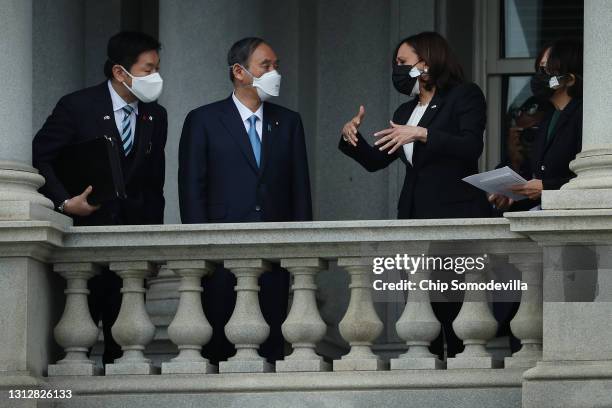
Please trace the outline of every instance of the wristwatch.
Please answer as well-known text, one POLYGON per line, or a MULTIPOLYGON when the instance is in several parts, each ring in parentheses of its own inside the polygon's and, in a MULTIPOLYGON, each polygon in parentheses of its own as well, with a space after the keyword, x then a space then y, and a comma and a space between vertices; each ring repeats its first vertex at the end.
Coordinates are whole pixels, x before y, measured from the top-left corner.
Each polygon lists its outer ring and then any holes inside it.
POLYGON ((64 213, 64 209, 65 205, 69 200, 67 199, 65 200, 60 204, 58 208, 59 212, 64 213))

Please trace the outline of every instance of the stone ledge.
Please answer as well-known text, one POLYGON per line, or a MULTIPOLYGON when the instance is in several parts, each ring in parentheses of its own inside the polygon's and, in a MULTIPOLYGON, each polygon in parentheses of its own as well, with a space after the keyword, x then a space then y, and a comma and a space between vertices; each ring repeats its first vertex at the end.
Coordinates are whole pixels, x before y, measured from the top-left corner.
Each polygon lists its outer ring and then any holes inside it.
POLYGON ((337 372, 271 373, 249 374, 159 375, 131 375, 104 377, 56 377, 47 379, 50 387, 57 388, 68 387, 80 395, 98 395, 102 393, 153 393, 173 392, 177 393, 194 392, 206 393, 211 392, 244 392, 291 391, 370 390, 413 389, 478 388, 521 388, 523 369, 457 369, 455 370, 416 370, 337 372))
POLYGON ((524 372, 524 379, 527 381, 566 380, 612 380, 612 361, 564 361, 562 362, 540 362, 534 367, 524 372))
POLYGON ((545 210, 568 210, 591 209, 610 209, 612 205, 612 190, 608 189, 590 189, 586 190, 578 189, 563 189, 559 190, 547 190, 542 193, 542 208, 545 210))
POLYGON ((73 226, 73 220, 69 217, 46 207, 26 201, 1 201, 0 210, 0 222, 11 221, 48 221, 63 228, 67 228, 73 226))

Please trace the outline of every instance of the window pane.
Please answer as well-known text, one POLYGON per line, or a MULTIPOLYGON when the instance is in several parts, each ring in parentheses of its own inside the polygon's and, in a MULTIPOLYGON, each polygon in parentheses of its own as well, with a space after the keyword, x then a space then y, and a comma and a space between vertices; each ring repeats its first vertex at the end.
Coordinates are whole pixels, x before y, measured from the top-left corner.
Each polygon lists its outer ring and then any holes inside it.
POLYGON ((539 50, 545 45, 559 38, 574 38, 582 40, 583 24, 583 0, 503 0, 502 15, 501 58, 535 58, 539 50))

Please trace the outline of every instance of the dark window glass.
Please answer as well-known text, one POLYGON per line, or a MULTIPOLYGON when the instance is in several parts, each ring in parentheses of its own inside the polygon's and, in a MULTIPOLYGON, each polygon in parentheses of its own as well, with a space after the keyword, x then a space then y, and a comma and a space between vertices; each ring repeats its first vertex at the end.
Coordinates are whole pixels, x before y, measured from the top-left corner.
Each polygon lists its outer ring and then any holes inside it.
POLYGON ((574 38, 582 40, 583 36, 584 0, 503 0, 501 10, 501 31, 500 58, 535 58, 539 50, 545 45, 559 38, 574 38))

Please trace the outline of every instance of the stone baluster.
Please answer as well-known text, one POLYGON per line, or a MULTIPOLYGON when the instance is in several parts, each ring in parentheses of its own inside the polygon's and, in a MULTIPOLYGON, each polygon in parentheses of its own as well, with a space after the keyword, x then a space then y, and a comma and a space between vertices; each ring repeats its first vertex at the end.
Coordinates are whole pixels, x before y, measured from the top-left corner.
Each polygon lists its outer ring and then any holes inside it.
POLYGON ((67 282, 65 291, 66 297, 65 307, 62 317, 54 329, 54 335, 57 342, 66 351, 66 356, 55 364, 49 365, 48 370, 48 376, 64 376, 69 375, 90 376, 99 374, 99 370, 95 367, 95 363, 87 357, 87 351, 96 343, 99 331, 90 314, 87 297, 90 293, 87 287, 88 280, 100 272, 99 266, 91 263, 59 263, 54 266, 54 271, 60 274, 67 282))
MULTIPOLYGON (((486 348, 487 342, 495 337, 498 325, 489 307, 486 291, 466 291, 461 309, 452 325, 454 332, 463 342, 465 349, 454 358, 447 359, 447 369, 474 368, 493 368, 499 366, 501 362, 494 359, 486 348)), ((475 269, 465 272, 465 282, 482 282, 486 272, 486 267, 482 270, 475 269)))
POLYGON ((429 351, 429 344, 440 334, 441 326, 434 313, 430 301, 429 291, 419 289, 419 282, 429 279, 430 272, 419 268, 409 279, 415 284, 415 288, 408 293, 408 298, 404 311, 396 324, 396 329, 399 337, 405 341, 409 348, 407 352, 391 360, 391 370, 406 369, 435 369, 444 367, 444 363, 429 351))
POLYGON ((350 289, 350 301, 346 312, 339 324, 339 330, 343 339, 348 342, 351 348, 348 354, 344 355, 341 359, 333 361, 333 371, 370 370, 380 370, 386 367, 385 362, 372 352, 371 347, 374 341, 381 333, 383 329, 383 324, 374 308, 372 297, 372 286, 371 282, 372 266, 371 259, 357 258, 340 258, 337 265, 347 270, 351 278, 350 289))
POLYGON ((154 265, 146 261, 132 261, 128 262, 118 262, 110 264, 110 269, 123 279, 121 307, 116 321, 111 328, 113 338, 122 348, 123 354, 121 358, 115 360, 113 364, 106 364, 106 375, 137 374, 152 374, 158 371, 144 355, 145 346, 151 342, 155 333, 155 327, 151 321, 145 307, 144 296, 145 292, 144 281, 154 271, 154 265))
POLYGON ((276 362, 276 372, 302 371, 329 371, 330 367, 315 351, 316 344, 324 337, 327 327, 320 315, 316 301, 316 287, 315 278, 318 272, 327 268, 327 263, 317 258, 305 258, 303 259, 286 259, 281 261, 281 266, 289 271, 293 277, 293 298, 289 314, 282 326, 282 332, 286 340, 292 344, 293 352, 283 360, 276 362))
POLYGON ((202 347, 211 339, 213 330, 203 311, 201 296, 202 291, 201 278, 214 271, 214 263, 203 261, 169 261, 166 266, 182 279, 179 289, 180 297, 178 308, 174 317, 168 328, 169 339, 178 346, 179 352, 178 356, 167 362, 162 363, 162 374, 204 374, 217 372, 217 367, 210 364, 208 360, 202 357, 201 352, 202 347))
POLYGON ((225 327, 225 333, 229 341, 233 343, 237 350, 236 354, 227 360, 219 363, 219 373, 240 372, 272 372, 274 367, 258 354, 258 348, 269 336, 270 329, 261 312, 258 295, 259 291, 258 278, 265 271, 270 269, 270 264, 260 259, 245 259, 243 260, 229 260, 224 262, 224 266, 232 272, 237 278, 236 293, 236 304, 232 315, 225 327))
POLYGON ((521 342, 522 348, 510 357, 505 357, 505 368, 512 368, 516 367, 525 368, 534 367, 542 358, 543 314, 542 277, 542 256, 540 252, 530 254, 511 254, 508 261, 515 265, 522 273, 521 281, 528 285, 528 289, 522 292, 519 309, 510 324, 512 332, 521 342))

